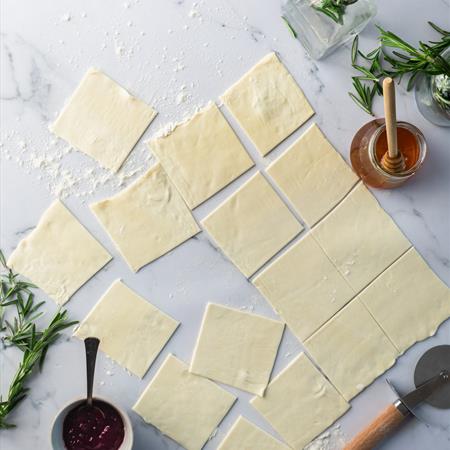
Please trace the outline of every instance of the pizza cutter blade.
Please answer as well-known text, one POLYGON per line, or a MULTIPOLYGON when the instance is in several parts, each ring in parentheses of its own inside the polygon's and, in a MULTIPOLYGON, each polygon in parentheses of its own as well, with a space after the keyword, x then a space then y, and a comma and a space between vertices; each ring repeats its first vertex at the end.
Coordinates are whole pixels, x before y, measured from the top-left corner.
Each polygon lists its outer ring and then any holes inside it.
POLYGON ((343 450, 370 450, 376 447, 383 439, 396 430, 420 403, 425 402, 435 407, 442 409, 450 408, 450 345, 439 345, 428 350, 418 361, 414 374, 416 389, 401 397, 387 408, 363 430, 345 446, 343 450))
MULTIPOLYGON (((440 345, 430 349, 418 360, 414 374, 414 383, 417 388, 425 382, 430 379, 436 374, 443 370, 447 370, 450 375, 450 345, 440 345)), ((446 409, 450 408, 450 383, 447 383, 439 389, 428 396, 424 401, 425 402, 439 409, 446 409)))

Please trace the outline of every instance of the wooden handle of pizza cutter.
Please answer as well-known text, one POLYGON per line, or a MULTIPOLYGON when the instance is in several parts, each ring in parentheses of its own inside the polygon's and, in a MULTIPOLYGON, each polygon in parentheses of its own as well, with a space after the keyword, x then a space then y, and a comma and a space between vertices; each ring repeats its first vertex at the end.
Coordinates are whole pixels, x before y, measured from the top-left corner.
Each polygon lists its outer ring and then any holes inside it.
POLYGON ((403 415, 396 407, 394 404, 391 404, 375 419, 363 430, 350 441, 344 448, 344 450, 373 450, 378 444, 399 427, 407 416, 403 415))

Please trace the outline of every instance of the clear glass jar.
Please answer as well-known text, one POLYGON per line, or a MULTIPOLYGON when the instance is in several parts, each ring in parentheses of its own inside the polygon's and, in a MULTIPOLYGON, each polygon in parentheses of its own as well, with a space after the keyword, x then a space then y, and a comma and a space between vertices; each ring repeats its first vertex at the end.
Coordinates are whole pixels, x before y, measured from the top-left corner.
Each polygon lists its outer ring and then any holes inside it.
POLYGON ((350 40, 364 28, 367 24, 376 14, 376 7, 373 0, 358 0, 346 6, 342 24, 336 22, 325 14, 314 8, 321 5, 323 0, 286 0, 282 7, 283 16, 295 32, 298 38, 310 56, 314 59, 319 59, 331 53, 336 49, 350 40))
MULTIPOLYGON (((446 75, 435 75, 419 74, 415 84, 415 97, 418 108, 422 115, 429 121, 434 124, 439 126, 450 127, 450 77, 446 75)), ((450 63, 450 48, 448 48, 440 55, 450 63)))
POLYGON ((386 129, 384 119, 376 119, 364 125, 355 135, 351 144, 350 155, 352 166, 356 173, 360 176, 364 183, 372 187, 388 189, 398 187, 414 175, 422 165, 426 157, 427 149, 425 138, 419 129, 413 125, 406 122, 397 122, 398 132, 398 146, 404 157, 406 166, 405 170, 396 174, 389 173, 381 166, 381 160, 384 154, 387 150, 386 129))

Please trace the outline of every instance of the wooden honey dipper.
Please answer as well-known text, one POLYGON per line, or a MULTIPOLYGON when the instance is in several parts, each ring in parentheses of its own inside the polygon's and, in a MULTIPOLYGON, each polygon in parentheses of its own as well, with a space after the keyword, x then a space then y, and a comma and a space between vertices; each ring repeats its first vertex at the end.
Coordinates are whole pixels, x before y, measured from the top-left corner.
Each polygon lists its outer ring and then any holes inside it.
POLYGON ((383 92, 384 100, 385 120, 388 150, 383 156, 381 161, 381 165, 383 169, 392 174, 396 174, 405 170, 406 166, 403 155, 398 148, 397 139, 397 125, 396 116, 395 93, 395 86, 392 78, 386 77, 383 81, 383 92))

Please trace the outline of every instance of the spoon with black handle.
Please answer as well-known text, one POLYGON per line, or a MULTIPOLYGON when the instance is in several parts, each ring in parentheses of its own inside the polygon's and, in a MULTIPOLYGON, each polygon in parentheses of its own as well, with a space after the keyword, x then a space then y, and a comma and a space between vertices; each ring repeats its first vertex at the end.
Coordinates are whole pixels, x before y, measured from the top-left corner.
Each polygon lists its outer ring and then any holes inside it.
POLYGON ((93 395, 92 397, 93 390, 93 386, 95 369, 95 365, 98 348, 100 342, 98 338, 94 337, 89 337, 84 340, 85 345, 86 361, 87 389, 87 407, 93 407, 93 395))

